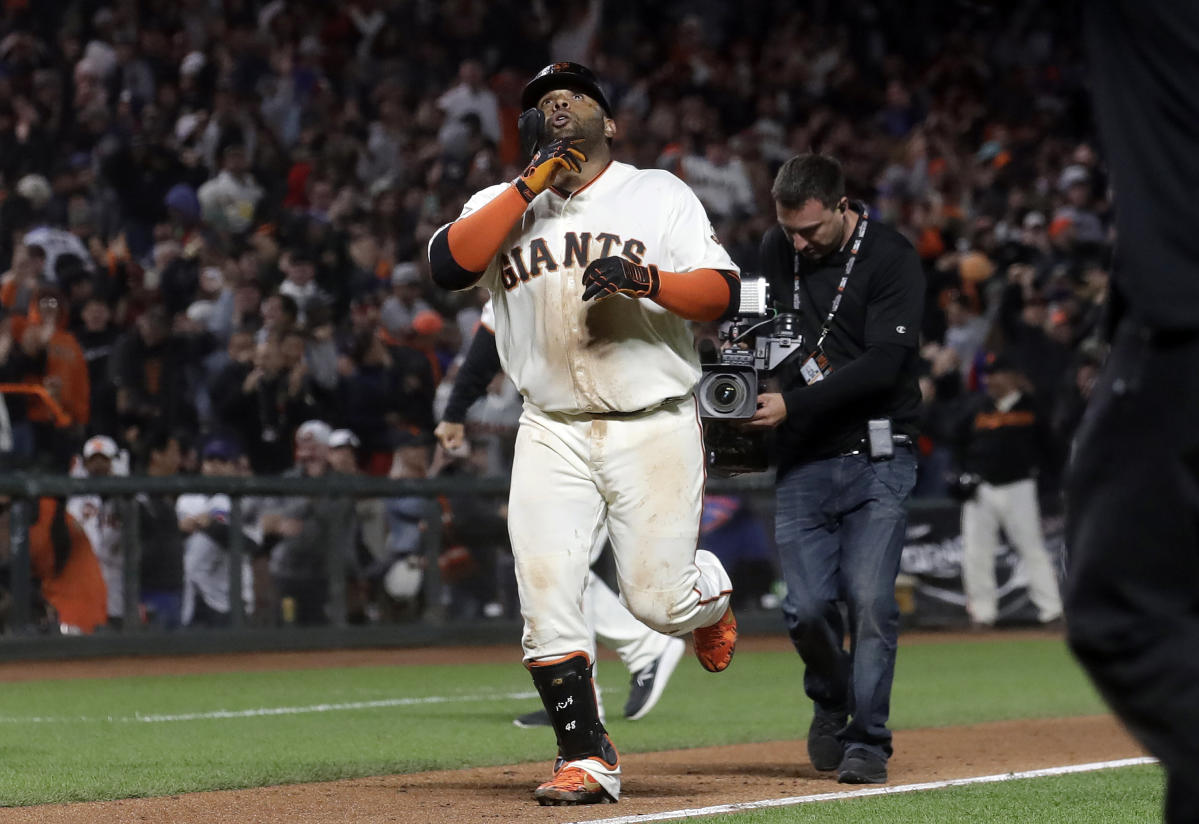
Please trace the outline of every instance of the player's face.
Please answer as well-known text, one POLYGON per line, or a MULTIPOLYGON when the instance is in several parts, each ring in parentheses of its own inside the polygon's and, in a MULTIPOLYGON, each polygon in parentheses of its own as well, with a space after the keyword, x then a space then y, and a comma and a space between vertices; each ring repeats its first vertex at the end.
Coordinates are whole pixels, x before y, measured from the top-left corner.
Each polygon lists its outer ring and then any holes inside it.
POLYGON ((806 258, 814 260, 820 259, 839 249, 844 241, 847 199, 843 198, 835 207, 829 208, 813 197, 807 201, 798 209, 789 209, 776 202, 776 215, 779 223, 791 241, 794 248, 806 258))
POLYGON ((588 142, 609 136, 612 121, 606 118, 603 110, 595 100, 581 92, 569 89, 551 90, 539 100, 539 107, 546 117, 546 134, 550 140, 565 137, 582 137, 588 142))

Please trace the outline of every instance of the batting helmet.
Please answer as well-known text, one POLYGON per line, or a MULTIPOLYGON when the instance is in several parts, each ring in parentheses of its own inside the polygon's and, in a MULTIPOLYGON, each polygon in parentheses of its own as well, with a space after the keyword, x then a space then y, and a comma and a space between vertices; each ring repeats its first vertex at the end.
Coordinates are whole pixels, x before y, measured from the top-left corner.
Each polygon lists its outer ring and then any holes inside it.
POLYGON ((608 117, 612 117, 612 110, 593 72, 583 65, 572 62, 555 62, 545 67, 527 83, 522 92, 521 101, 522 110, 535 108, 542 97, 549 91, 559 89, 568 89, 585 93, 598 103, 608 117))

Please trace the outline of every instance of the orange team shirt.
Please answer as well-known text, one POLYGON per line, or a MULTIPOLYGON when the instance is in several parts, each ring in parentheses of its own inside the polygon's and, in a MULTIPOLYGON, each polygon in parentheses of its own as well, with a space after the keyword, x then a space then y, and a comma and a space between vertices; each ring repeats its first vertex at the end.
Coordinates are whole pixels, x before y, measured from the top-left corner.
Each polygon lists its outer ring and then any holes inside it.
POLYGON ((100 566, 86 535, 74 518, 66 516, 71 546, 70 554, 60 573, 54 573, 54 552, 51 536, 51 523, 58 505, 53 498, 42 498, 39 502, 38 520, 29 529, 30 558, 33 574, 41 583, 43 597, 57 610, 60 622, 78 627, 85 633, 90 633, 107 621, 107 593, 100 566))
MULTIPOLYGON (((46 377, 59 377, 61 385, 60 405, 70 417, 73 424, 87 425, 90 417, 90 380, 85 357, 76 339, 70 332, 60 328, 55 331, 47 345, 46 377)), ((34 400, 28 404, 28 416, 31 421, 47 422, 54 418, 42 402, 34 400)), ((18 344, 29 322, 28 318, 13 316, 13 338, 18 344)), ((42 384, 41 376, 26 376, 24 383, 42 384)))

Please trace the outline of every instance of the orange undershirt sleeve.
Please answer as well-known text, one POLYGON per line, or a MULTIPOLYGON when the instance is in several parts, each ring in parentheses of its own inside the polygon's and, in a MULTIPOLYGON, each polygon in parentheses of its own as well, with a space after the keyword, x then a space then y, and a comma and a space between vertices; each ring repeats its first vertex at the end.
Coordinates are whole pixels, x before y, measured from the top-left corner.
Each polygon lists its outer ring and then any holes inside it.
POLYGON ((450 252, 455 262, 464 269, 473 272, 483 272, 498 252, 504 239, 524 213, 528 205, 514 186, 509 186, 505 191, 477 210, 451 224, 446 234, 450 252))
POLYGON ((728 277, 737 277, 731 273, 725 273, 715 269, 699 269, 688 272, 680 273, 658 270, 660 282, 657 295, 653 299, 661 306, 686 319, 696 321, 710 321, 719 319, 728 308, 731 296, 728 277))

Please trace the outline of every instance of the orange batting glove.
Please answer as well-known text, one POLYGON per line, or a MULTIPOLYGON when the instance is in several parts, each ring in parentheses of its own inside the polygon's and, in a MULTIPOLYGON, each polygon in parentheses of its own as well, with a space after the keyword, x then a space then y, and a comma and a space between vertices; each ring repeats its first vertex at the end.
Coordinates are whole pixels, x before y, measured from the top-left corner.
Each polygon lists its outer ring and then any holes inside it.
POLYGON ((581 164, 587 160, 587 156, 575 146, 583 138, 560 138, 545 145, 538 150, 520 177, 512 182, 527 204, 550 185, 558 174, 567 169, 578 173, 581 169, 581 164))

